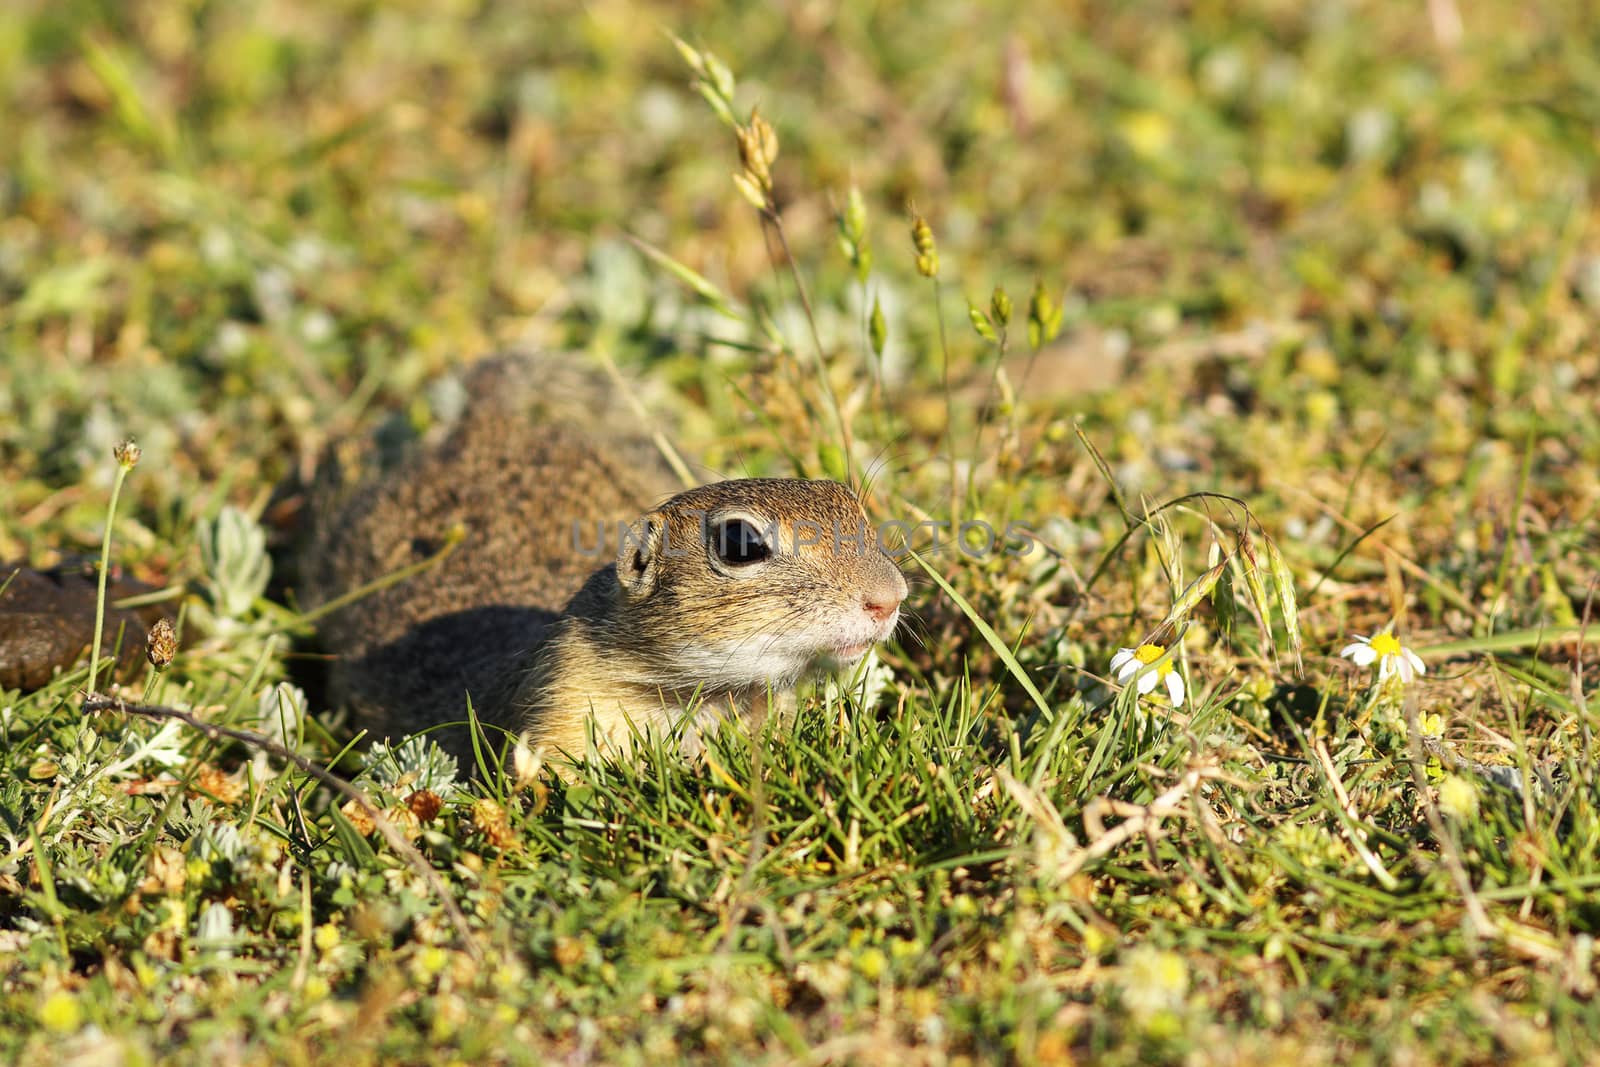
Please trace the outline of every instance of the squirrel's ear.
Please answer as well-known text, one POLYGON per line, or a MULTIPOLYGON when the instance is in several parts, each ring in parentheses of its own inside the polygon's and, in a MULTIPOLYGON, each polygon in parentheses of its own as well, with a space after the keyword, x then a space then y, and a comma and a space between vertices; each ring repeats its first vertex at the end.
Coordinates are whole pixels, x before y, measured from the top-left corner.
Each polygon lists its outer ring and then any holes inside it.
POLYGON ((637 598, 648 595, 656 587, 665 540, 665 526, 663 517, 658 513, 650 513, 624 530, 616 566, 616 574, 619 585, 627 595, 637 598))

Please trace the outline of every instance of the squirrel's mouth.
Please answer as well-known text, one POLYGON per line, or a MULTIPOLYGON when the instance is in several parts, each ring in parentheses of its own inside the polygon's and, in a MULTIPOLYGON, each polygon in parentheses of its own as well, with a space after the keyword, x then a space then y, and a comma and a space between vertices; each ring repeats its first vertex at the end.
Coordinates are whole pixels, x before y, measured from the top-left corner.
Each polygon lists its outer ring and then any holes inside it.
POLYGON ((883 640, 883 636, 875 636, 856 642, 834 644, 819 655, 817 665, 826 670, 837 672, 850 669, 856 664, 883 640))
POLYGON ((848 667, 854 664, 864 656, 876 645, 890 636, 897 625, 899 616, 897 611, 891 618, 879 625, 877 632, 864 640, 848 643, 840 643, 835 645, 825 653, 828 660, 840 667, 848 667))

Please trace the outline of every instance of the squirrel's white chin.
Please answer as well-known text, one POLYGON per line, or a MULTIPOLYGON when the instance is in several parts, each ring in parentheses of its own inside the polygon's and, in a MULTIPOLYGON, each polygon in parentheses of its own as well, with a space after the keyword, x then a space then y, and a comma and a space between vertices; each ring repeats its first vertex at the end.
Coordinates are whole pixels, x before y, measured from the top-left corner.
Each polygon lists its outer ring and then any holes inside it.
POLYGON ((817 657, 815 664, 816 669, 828 673, 837 673, 850 669, 862 659, 873 647, 874 642, 869 641, 828 651, 817 657))
POLYGON ((738 689, 764 683, 779 688, 790 688, 802 678, 820 673, 837 673, 852 668, 892 629, 892 625, 864 633, 860 628, 841 628, 844 632, 792 631, 723 643, 678 649, 674 664, 685 676, 671 680, 675 688, 705 687, 712 690, 738 689))

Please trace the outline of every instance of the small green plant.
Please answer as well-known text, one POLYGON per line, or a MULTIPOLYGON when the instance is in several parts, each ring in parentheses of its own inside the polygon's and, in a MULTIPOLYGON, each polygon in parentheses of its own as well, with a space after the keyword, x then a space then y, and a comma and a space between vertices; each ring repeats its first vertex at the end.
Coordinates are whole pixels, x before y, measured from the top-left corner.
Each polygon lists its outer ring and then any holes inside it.
POLYGON ((213 520, 199 523, 197 534, 206 581, 217 620, 223 624, 237 623, 251 616, 271 577, 271 561, 266 551, 264 531, 248 514, 230 505, 224 505, 213 520))
POLYGON ((376 741, 366 752, 361 779, 370 783, 381 792, 398 794, 406 791, 427 790, 446 798, 455 792, 460 771, 456 760, 425 735, 417 735, 394 745, 376 741))

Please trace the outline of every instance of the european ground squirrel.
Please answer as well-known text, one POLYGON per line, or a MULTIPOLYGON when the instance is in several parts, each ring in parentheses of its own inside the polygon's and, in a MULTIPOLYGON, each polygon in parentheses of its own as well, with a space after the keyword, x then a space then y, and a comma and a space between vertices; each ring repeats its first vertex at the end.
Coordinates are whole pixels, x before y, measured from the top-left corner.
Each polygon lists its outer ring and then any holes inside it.
MULTIPOLYGON (((666 498, 671 484, 659 455, 642 432, 610 429, 638 425, 603 384, 553 360, 501 357, 468 373, 462 416, 442 440, 422 445, 386 470, 350 481, 335 468, 313 495, 311 528, 298 568, 307 606, 325 602, 432 556, 458 532, 461 542, 435 565, 336 610, 320 626, 319 639, 333 657, 332 692, 375 737, 396 737, 466 718, 468 699, 496 745, 508 731, 543 759, 583 758, 590 728, 602 749, 626 753, 635 737, 666 728, 692 753, 718 721, 758 716, 807 674, 853 664, 894 630, 908 586, 899 569, 875 540, 856 494, 836 481, 750 478, 716 482, 666 498)), ((460 757, 473 751, 464 730, 431 734, 460 757)))

